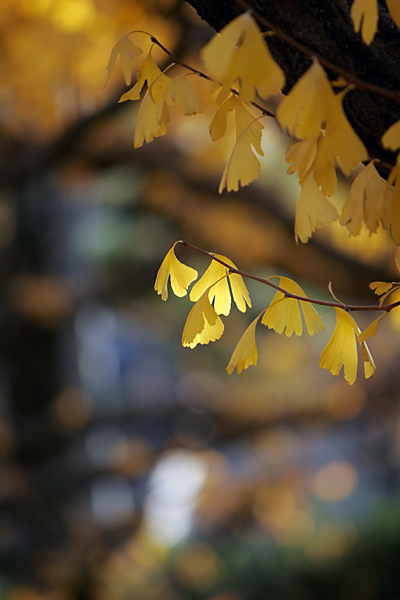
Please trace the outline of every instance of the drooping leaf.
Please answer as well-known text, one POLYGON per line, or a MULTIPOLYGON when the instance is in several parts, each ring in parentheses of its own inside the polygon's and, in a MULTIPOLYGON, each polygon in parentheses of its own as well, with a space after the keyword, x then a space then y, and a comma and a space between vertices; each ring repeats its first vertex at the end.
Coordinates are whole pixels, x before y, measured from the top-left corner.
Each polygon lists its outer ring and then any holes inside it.
POLYGON ((331 338, 322 353, 319 362, 320 368, 328 369, 333 375, 338 375, 344 364, 344 376, 347 382, 351 385, 356 381, 358 359, 356 335, 358 327, 353 318, 345 310, 335 307, 337 318, 336 326, 331 338))
POLYGON ((128 100, 136 100, 140 99, 140 93, 145 83, 147 82, 148 87, 162 75, 162 72, 157 65, 152 57, 151 48, 148 54, 140 66, 137 72, 137 82, 132 88, 122 95, 119 101, 120 102, 128 100))
MULTIPOLYGON (((343 99, 347 90, 345 90, 334 96, 329 105, 329 111, 326 126, 326 133, 322 140, 318 155, 324 154, 325 150, 327 155, 332 154, 338 158, 341 168, 345 175, 349 176, 351 173, 359 164, 368 159, 368 153, 363 143, 353 129, 348 121, 343 108, 343 99)), ((316 162, 315 171, 318 172, 318 157, 317 155, 316 162)), ((318 180, 316 175, 316 182, 318 180)))
POLYGON ((335 170, 336 160, 337 158, 342 170, 347 176, 363 161, 368 160, 368 153, 363 143, 351 127, 343 110, 342 103, 344 92, 331 96, 327 107, 327 117, 325 134, 319 142, 317 154, 313 165, 314 171, 314 177, 317 184, 327 196, 333 195, 336 185, 336 177, 335 170))
POLYGON ((400 176, 400 169, 399 154, 397 161, 396 167, 393 168, 397 170, 396 179, 393 190, 391 201, 390 224, 390 232, 392 237, 396 244, 400 244, 400 176))
MULTIPOLYGON (((209 297, 210 302, 214 302, 214 308, 218 314, 229 315, 231 306, 231 293, 228 283, 228 278, 231 287, 233 298, 240 312, 246 312, 246 304, 251 308, 251 302, 248 292, 241 275, 235 274, 231 274, 227 276, 228 271, 225 266, 213 260, 206 271, 193 288, 190 295, 190 300, 195 301, 204 293, 205 289, 211 287, 209 297)), ((214 255, 236 269, 236 265, 228 258, 218 254, 214 255)))
POLYGON ((278 108, 277 114, 277 118, 282 128, 287 130, 292 136, 300 138, 317 138, 320 134, 320 130, 327 120, 329 112, 329 106, 334 96, 333 90, 324 70, 316 59, 313 64, 297 82, 290 91, 287 97, 283 100, 278 108))
POLYGON ((209 300, 209 294, 210 288, 208 288, 192 308, 187 318, 182 335, 182 346, 193 348, 199 344, 206 344, 215 341, 221 337, 224 330, 224 326, 222 321, 212 306, 209 300))
POLYGON ((238 139, 244 130, 247 130, 248 138, 249 142, 254 146, 258 153, 262 156, 263 152, 261 146, 261 138, 264 125, 250 113, 241 101, 233 94, 218 108, 210 125, 210 134, 213 141, 220 139, 226 133, 227 115, 229 111, 234 111, 235 117, 236 139, 238 139))
POLYGON ((335 164, 338 157, 343 171, 347 176, 361 162, 369 157, 365 147, 350 125, 343 110, 342 101, 345 91, 335 94, 324 70, 316 59, 313 64, 293 87, 280 105, 277 112, 277 118, 282 128, 286 128, 290 134, 303 139, 307 138, 316 139, 320 136, 321 129, 325 127, 325 133, 318 143, 318 149, 313 163, 314 177, 316 182, 326 196, 331 196, 336 186, 335 164))
POLYGON ((204 294, 206 289, 210 289, 209 298, 210 302, 214 304, 214 308, 217 314, 229 315, 231 307, 231 295, 227 279, 227 269, 217 261, 212 260, 209 266, 201 278, 196 283, 193 287, 190 294, 190 300, 195 302, 204 294))
POLYGON ((399 0, 386 0, 387 7, 389 11, 391 17, 396 24, 399 29, 400 27, 400 5, 398 1, 399 0))
POLYGON ((174 251, 176 244, 180 242, 176 242, 166 255, 158 271, 154 287, 155 291, 160 295, 164 301, 168 299, 168 280, 170 279, 172 290, 176 296, 181 297, 186 295, 188 286, 198 277, 198 272, 194 269, 182 263, 176 258, 174 251))
MULTIPOLYGON (((233 273, 229 275, 229 280, 234 301, 239 311, 246 312, 247 307, 245 306, 251 307, 252 306, 249 294, 245 284, 241 275, 233 273)), ((233 262, 231 266, 234 266, 233 262)))
POLYGON ((310 173, 303 184, 297 204, 295 222, 295 239, 305 243, 311 236, 315 230, 339 218, 339 214, 336 208, 325 196, 318 187, 315 181, 313 173, 310 173))
POLYGON ((286 336, 289 337, 294 333, 298 336, 302 336, 303 327, 300 308, 297 300, 287 297, 281 292, 277 292, 271 304, 265 312, 261 321, 264 325, 280 334, 284 331, 286 336))
POLYGON ((328 197, 332 196, 336 188, 337 183, 336 168, 336 156, 335 151, 331 143, 332 140, 328 138, 325 142, 326 132, 324 138, 318 140, 317 153, 312 168, 315 181, 318 187, 320 187, 323 194, 328 197))
POLYGON ((341 225, 347 228, 351 236, 358 236, 360 232, 363 219, 364 209, 365 190, 368 182, 373 178, 376 171, 372 162, 363 168, 354 180, 351 186, 348 198, 343 208, 339 221, 341 225))
POLYGON ((257 323, 262 313, 247 327, 247 328, 241 337, 233 352, 226 370, 231 375, 236 366, 239 375, 251 365, 257 365, 258 353, 255 338, 255 332, 257 323))
POLYGON ((351 16, 355 31, 358 32, 361 30, 362 39, 367 45, 371 44, 376 32, 378 24, 378 11, 377 0, 354 0, 351 9, 351 16))
POLYGON ((215 114, 210 125, 210 135, 212 140, 216 141, 225 135, 227 123, 227 113, 235 109, 236 101, 235 96, 231 95, 227 100, 220 105, 215 114))
POLYGON ((287 149, 286 156, 286 162, 291 165, 288 169, 286 173, 291 174, 297 171, 300 185, 302 185, 303 182, 314 161, 317 151, 317 138, 306 138, 293 144, 287 149))
POLYGON ((244 186, 248 185, 258 177, 260 172, 260 163, 253 151, 253 146, 258 154, 263 155, 261 147, 261 129, 264 127, 255 119, 252 124, 242 131, 238 137, 222 176, 219 189, 220 194, 226 186, 227 191, 238 191, 239 185, 244 186))
MULTIPOLYGON (((320 333, 320 331, 324 331, 323 323, 321 318, 311 303, 303 301, 300 301, 300 305, 302 310, 303 315, 309 335, 311 336, 315 333, 320 333)), ((301 295, 305 295, 302 289, 298 286, 301 291, 301 295)))
POLYGON ((360 341, 361 347, 364 365, 364 375, 366 379, 367 379, 373 375, 376 368, 373 358, 367 345, 365 341, 360 341))
POLYGON ((236 138, 238 139, 243 132, 246 132, 246 136, 248 140, 253 146, 258 154, 262 156, 264 155, 261 145, 262 132, 264 128, 264 126, 259 119, 253 116, 239 99, 235 98, 235 116, 236 138))
POLYGON ((144 142, 150 143, 156 137, 163 136, 166 132, 166 126, 164 122, 159 122, 159 110, 162 99, 171 81, 169 77, 162 73, 157 79, 150 85, 140 105, 137 117, 134 138, 134 147, 137 148, 142 146, 144 142))
MULTIPOLYGON (((276 64, 271 55, 268 47, 256 22, 249 13, 245 13, 235 19, 214 36, 201 52, 201 56, 206 69, 211 78, 228 90, 238 81, 240 85, 239 90, 241 100, 248 103, 254 100, 256 91, 264 98, 279 92, 284 85, 285 79, 282 69, 276 64)), ((224 92, 220 99, 225 99, 227 93, 224 92)))
MULTIPOLYGON (((280 334, 284 331, 286 336, 289 337, 294 333, 299 336, 302 335, 303 327, 300 308, 301 307, 308 332, 311 335, 324 329, 321 317, 310 303, 285 296, 283 292, 277 291, 269 307, 267 308, 261 321, 264 325, 280 334)), ((302 288, 294 281, 286 277, 280 277, 280 281, 279 286, 288 292, 305 298, 306 296, 302 288)))
POLYGON ((395 151, 400 148, 400 121, 396 121, 393 125, 392 124, 382 137, 382 144, 386 147, 390 148, 391 150, 395 151))
POLYGON ((371 235, 376 232, 380 223, 387 227, 386 223, 391 212, 392 194, 390 189, 386 195, 386 182, 378 173, 373 162, 366 166, 369 171, 365 176, 364 201, 364 221, 371 235))
POLYGON ((379 323, 387 314, 386 312, 381 315, 368 326, 363 332, 358 335, 357 340, 360 343, 364 342, 370 337, 375 337, 379 323))
POLYGON ((134 63, 138 60, 137 57, 143 53, 142 49, 136 46, 130 41, 129 36, 131 34, 127 34, 117 42, 113 48, 112 47, 110 58, 107 66, 108 76, 105 87, 108 85, 118 54, 120 57, 120 62, 126 85, 130 85, 132 78, 132 68, 134 63))
POLYGON ((188 75, 186 74, 171 81, 163 97, 159 111, 159 121, 166 124, 170 119, 169 109, 176 105, 184 115, 189 116, 203 111, 204 107, 203 101, 188 79, 188 75))

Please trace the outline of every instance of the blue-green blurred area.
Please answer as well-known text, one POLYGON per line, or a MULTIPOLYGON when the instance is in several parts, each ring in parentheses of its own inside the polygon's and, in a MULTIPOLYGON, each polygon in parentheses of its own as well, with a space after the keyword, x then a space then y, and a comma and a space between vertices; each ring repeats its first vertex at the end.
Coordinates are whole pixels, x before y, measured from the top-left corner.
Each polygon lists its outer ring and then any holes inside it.
MULTIPOLYGON (((225 370, 234 347, 248 324, 269 304, 274 294, 259 283, 248 281, 253 307, 244 315, 233 306, 220 341, 190 350, 181 346, 181 333, 192 302, 171 294, 165 303, 153 290, 158 265, 176 240, 185 239, 210 251, 228 255, 240 268, 261 276, 282 275, 294 278, 310 296, 328 300, 327 282, 344 301, 372 303, 368 281, 396 278, 391 242, 363 242, 356 251, 331 231, 298 248, 293 241, 293 207, 297 188, 285 174, 284 141, 271 125, 272 150, 260 182, 236 194, 217 196, 218 177, 198 148, 204 143, 195 126, 185 146, 177 130, 134 152, 131 144, 136 109, 114 104, 80 121, 75 135, 49 146, 55 157, 31 140, 1 138, 0 238, 0 600, 400 600, 400 507, 399 325, 395 318, 384 320, 370 345, 378 370, 366 381, 361 370, 354 386, 318 367, 318 359, 336 324, 331 309, 320 310, 326 330, 320 335, 287 338, 259 325, 257 329, 258 366, 229 376, 225 370)), ((170 18, 189 24, 195 39, 207 39, 211 32, 180 8, 170 18)), ((178 258, 203 273, 209 260, 187 248, 176 247, 178 258)), ((356 316, 362 330, 372 320, 356 316)))

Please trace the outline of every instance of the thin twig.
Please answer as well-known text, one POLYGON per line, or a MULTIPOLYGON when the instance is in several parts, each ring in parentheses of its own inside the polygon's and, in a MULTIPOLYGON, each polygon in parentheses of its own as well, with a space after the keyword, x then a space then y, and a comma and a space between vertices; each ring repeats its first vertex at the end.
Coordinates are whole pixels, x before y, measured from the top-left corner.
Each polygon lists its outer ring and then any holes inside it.
POLYGON ((324 301, 294 294, 273 283, 268 279, 262 278, 248 273, 235 268, 216 256, 212 253, 202 249, 186 241, 179 241, 180 244, 206 256, 226 267, 229 273, 241 275, 243 277, 257 281, 283 293, 286 297, 318 305, 340 308, 348 312, 357 311, 375 311, 379 310, 389 312, 400 305, 400 300, 392 303, 381 306, 375 304, 373 305, 354 305, 338 302, 324 301))
MULTIPOLYGON (((160 42, 154 36, 150 35, 150 38, 153 43, 157 45, 177 64, 187 69, 196 74, 202 78, 215 83, 213 79, 203 72, 187 64, 183 61, 176 57, 160 42)), ((276 119, 276 115, 271 111, 267 109, 255 101, 251 101, 252 106, 253 106, 262 112, 266 116, 276 119)), ((237 96, 239 96, 239 92, 231 87, 230 91, 237 96)))

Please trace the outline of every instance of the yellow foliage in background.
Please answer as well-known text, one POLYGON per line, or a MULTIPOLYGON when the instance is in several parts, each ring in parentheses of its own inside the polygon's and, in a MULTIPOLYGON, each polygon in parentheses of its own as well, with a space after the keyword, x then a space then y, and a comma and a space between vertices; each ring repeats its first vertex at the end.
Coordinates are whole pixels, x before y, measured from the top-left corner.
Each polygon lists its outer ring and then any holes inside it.
MULTIPOLYGON (((109 97, 120 84, 117 79, 112 79, 108 96, 103 91, 105 82, 104 67, 107 63, 110 47, 128 32, 129 23, 151 30, 173 48, 176 36, 173 23, 159 15, 146 11, 146 3, 133 0, 116 0, 111 3, 88 0, 1 0, 0 5, 0 30, 2 41, 2 51, 0 55, 1 84, 0 89, 0 106, 7 117, 2 124, 12 133, 25 138, 52 138, 62 131, 68 123, 93 111, 107 103, 109 97)), ((149 48, 151 41, 141 39, 145 50, 149 48)))

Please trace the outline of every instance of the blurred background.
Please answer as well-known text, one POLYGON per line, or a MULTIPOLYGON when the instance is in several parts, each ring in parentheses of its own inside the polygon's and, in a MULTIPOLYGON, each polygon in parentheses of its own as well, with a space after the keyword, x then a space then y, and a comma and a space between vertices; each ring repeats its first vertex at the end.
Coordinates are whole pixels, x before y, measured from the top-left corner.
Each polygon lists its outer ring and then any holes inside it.
MULTIPOLYGON (((183 0, 1 0, 0 13, 0 600, 381 600, 400 599, 400 490, 399 319, 395 311, 383 321, 370 345, 378 369, 367 382, 361 374, 354 387, 318 368, 318 358, 334 328, 334 310, 321 310, 326 332, 319 336, 288 339, 260 326, 257 331, 259 363, 239 376, 225 373, 231 353, 248 323, 271 302, 273 294, 262 285, 247 282, 254 307, 245 316, 234 308, 220 342, 191 350, 180 347, 181 332, 190 307, 190 300, 170 297, 165 304, 153 291, 155 275, 164 256, 175 241, 182 238, 211 251, 229 256, 240 268, 261 276, 286 275, 297 280, 309 295, 328 300, 328 282, 344 302, 371 303, 375 300, 367 285, 372 280, 396 280, 395 247, 385 230, 353 240, 336 224, 318 232, 308 245, 296 247, 293 237, 294 210, 299 190, 296 178, 287 176, 284 154, 289 142, 271 119, 265 123, 261 180, 235 194, 217 194, 219 180, 232 146, 232 136, 212 144, 207 130, 215 109, 205 82, 195 84, 207 103, 203 114, 185 118, 174 112, 167 135, 136 151, 132 145, 138 102, 116 103, 125 89, 119 63, 105 91, 106 67, 112 46, 134 28, 149 31, 179 57, 197 67, 199 50, 214 33, 183 0)), ((209 263, 188 249, 176 248, 181 260, 203 272, 209 263)), ((349 184, 340 180, 335 201, 341 206, 349 184)), ((161 52, 153 52, 161 67, 169 63, 161 52)), ((373 319, 356 315, 362 329, 373 319)))

